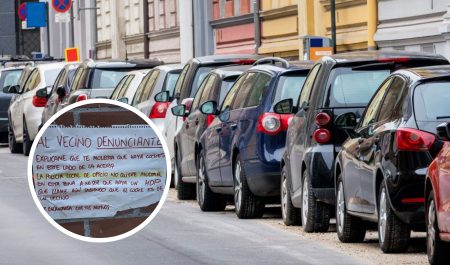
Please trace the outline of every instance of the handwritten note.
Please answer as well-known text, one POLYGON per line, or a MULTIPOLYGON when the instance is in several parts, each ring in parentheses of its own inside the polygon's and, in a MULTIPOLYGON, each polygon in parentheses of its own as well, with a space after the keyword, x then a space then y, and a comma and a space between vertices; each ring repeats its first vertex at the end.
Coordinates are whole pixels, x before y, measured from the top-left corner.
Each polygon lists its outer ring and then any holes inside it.
POLYGON ((55 220, 66 219, 109 217, 115 216, 117 212, 132 209, 149 206, 160 201, 166 182, 166 159, 161 143, 151 127, 138 125, 140 126, 120 126, 109 128, 71 128, 52 126, 47 129, 39 141, 33 159, 33 175, 36 193, 46 212, 55 220))

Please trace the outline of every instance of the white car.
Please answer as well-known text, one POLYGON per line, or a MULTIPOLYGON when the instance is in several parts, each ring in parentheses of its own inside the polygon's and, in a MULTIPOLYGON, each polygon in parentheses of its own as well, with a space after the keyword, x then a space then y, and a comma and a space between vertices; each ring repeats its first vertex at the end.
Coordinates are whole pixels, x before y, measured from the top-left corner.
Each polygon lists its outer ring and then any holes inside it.
POLYGON ((124 76, 115 88, 110 98, 110 99, 119 101, 123 102, 127 104, 131 104, 134 97, 139 86, 146 75, 150 70, 137 70, 129 72, 126 76, 124 76))
POLYGON ((41 89, 45 89, 49 92, 59 73, 65 65, 65 63, 50 63, 38 65, 33 69, 25 83, 17 90, 10 90, 10 93, 17 94, 13 98, 8 111, 10 123, 9 127, 12 138, 10 142, 10 149, 12 153, 18 153, 22 149, 24 155, 28 155, 30 151, 33 142, 38 132, 42 117, 43 110, 47 102, 46 98, 37 97, 36 92, 41 89))

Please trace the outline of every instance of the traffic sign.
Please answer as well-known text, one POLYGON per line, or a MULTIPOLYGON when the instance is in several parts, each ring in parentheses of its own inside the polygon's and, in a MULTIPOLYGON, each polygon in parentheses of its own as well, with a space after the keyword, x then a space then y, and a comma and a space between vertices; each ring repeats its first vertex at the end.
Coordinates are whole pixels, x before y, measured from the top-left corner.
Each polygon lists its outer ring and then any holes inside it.
POLYGON ((19 6, 18 11, 18 16, 22 21, 26 20, 26 3, 23 3, 19 6))
POLYGON ((43 2, 27 2, 26 7, 26 16, 27 26, 28 28, 33 27, 47 27, 47 3, 43 2))
POLYGON ((65 51, 65 61, 68 62, 79 62, 80 58, 79 57, 79 49, 77 48, 66 48, 65 51))
POLYGON ((51 2, 53 7, 56 12, 64 13, 68 11, 72 6, 72 0, 52 0, 52 2, 51 2))

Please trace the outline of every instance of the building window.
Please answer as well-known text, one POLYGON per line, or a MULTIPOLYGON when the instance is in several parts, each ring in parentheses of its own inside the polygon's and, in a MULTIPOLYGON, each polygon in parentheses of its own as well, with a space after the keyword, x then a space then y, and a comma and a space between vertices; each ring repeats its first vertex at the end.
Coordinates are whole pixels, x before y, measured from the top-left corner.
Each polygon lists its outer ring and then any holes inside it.
POLYGON ((219 19, 237 16, 248 14, 253 12, 253 0, 211 0, 213 4, 213 20, 219 19))
POLYGON ((421 51, 423 52, 432 53, 436 53, 434 44, 423 44, 425 45, 421 45, 421 51))

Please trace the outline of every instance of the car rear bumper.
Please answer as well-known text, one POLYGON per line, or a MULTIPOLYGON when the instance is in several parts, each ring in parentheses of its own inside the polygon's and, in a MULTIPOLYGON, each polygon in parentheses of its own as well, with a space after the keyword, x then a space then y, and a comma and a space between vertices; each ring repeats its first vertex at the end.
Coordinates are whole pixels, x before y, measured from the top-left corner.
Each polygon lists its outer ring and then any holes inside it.
POLYGON ((0 133, 7 133, 8 131, 8 118, 6 118, 0 117, 0 133))
POLYGON ((280 163, 275 162, 267 163, 263 163, 260 161, 244 161, 244 166, 247 182, 251 191, 254 195, 263 197, 276 196, 280 194, 280 163))

